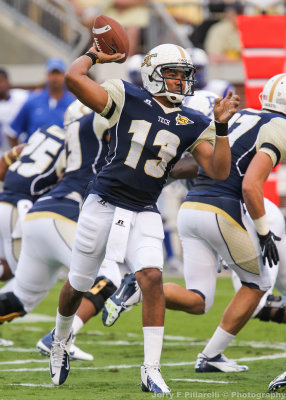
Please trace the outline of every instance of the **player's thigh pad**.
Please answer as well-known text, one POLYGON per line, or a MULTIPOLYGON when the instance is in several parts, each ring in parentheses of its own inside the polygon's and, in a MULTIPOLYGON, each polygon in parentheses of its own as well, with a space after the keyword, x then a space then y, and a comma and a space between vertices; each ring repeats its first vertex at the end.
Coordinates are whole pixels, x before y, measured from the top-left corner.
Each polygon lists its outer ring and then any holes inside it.
POLYGON ((245 215, 241 209, 241 218, 246 230, 225 212, 217 213, 211 211, 196 209, 186 209, 190 214, 189 223, 184 232, 191 234, 196 237, 203 239, 222 257, 229 267, 236 271, 242 281, 259 286, 263 290, 268 290, 271 285, 269 278, 268 272, 263 264, 257 235, 252 221, 249 216, 245 215))
POLYGON ((84 203, 78 221, 72 255, 69 276, 69 281, 73 288, 79 291, 86 292, 91 288, 97 275, 100 266, 104 258, 106 249, 106 245, 113 219, 115 207, 108 203, 102 202, 102 200, 98 195, 90 194, 84 203))
POLYGON ((134 223, 131 227, 127 246, 126 259, 127 263, 134 272, 147 268, 156 268, 162 270, 163 268, 163 244, 164 234, 162 220, 160 214, 152 212, 140 212, 136 214, 134 223))
POLYGON ((97 276, 104 276, 113 282, 113 283, 117 288, 120 286, 121 280, 122 279, 119 265, 116 261, 104 259, 104 260, 101 265, 99 270, 97 276))
POLYGON ((212 229, 212 226, 210 225, 208 220, 203 222, 201 219, 197 220, 196 213, 191 213, 194 210, 180 209, 178 216, 178 230, 183 249, 184 273, 186 289, 198 291, 204 296, 205 306, 205 313, 209 310, 213 304, 216 286, 218 256, 216 251, 210 246, 206 240, 193 233, 191 226, 194 222, 195 227, 200 223, 207 224, 208 229, 212 229))
POLYGON ((0 257, 6 260, 12 272, 15 273, 20 252, 21 246, 21 239, 12 239, 12 232, 18 219, 18 215, 17 208, 10 204, 4 202, 0 202, 0 257))
POLYGON ((15 288, 14 293, 18 296, 25 306, 25 310, 29 312, 38 304, 40 303, 57 281, 60 268, 63 265, 69 266, 71 255, 71 249, 67 244, 65 236, 63 233, 69 231, 69 236, 75 229, 75 222, 66 220, 61 222, 61 233, 59 230, 55 220, 51 218, 39 218, 32 220, 26 220, 23 225, 23 235, 22 248, 15 277, 15 288))

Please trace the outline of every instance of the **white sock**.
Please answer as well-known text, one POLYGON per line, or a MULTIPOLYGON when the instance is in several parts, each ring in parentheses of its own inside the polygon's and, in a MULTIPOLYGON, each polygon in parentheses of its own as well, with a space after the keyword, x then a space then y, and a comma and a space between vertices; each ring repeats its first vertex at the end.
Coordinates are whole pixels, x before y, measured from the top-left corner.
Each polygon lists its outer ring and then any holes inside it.
POLYGON ((67 317, 61 315, 57 309, 56 326, 55 331, 55 335, 59 340, 66 339, 67 339, 71 331, 72 327, 72 325, 75 314, 71 316, 67 317))
POLYGON ((80 317, 76 314, 74 318, 72 326, 74 336, 75 335, 76 335, 80 329, 81 329, 84 324, 84 323, 80 317))
POLYGON ((223 352, 227 346, 228 346, 235 336, 222 329, 222 328, 218 326, 215 332, 206 346, 202 352, 207 358, 212 358, 219 354, 223 352))
POLYGON ((164 327, 158 326, 160 327, 154 326, 156 327, 143 327, 144 343, 144 365, 158 366, 160 363, 161 354, 163 342, 164 331, 164 327))

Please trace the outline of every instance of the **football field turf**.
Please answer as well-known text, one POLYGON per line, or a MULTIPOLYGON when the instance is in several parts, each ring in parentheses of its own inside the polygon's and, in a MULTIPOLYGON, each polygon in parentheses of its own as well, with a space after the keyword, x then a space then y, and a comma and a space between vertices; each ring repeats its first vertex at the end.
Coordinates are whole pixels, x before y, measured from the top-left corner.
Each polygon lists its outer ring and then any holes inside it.
MULTIPOLYGON (((140 364, 143 360, 143 342, 141 320, 141 305, 136 306, 129 312, 124 313, 113 327, 103 327, 101 320, 101 314, 89 322, 78 334, 76 344, 82 349, 94 355, 94 361, 82 362, 72 362, 70 376, 62 387, 54 387, 50 381, 48 359, 38 354, 34 346, 40 338, 53 328, 59 292, 63 283, 61 280, 29 318, 23 318, 0 326, 0 338, 13 341, 13 346, 0 346, 0 400, 9 399, 40 399, 65 400, 92 399, 97 400, 162 398, 162 396, 142 392, 140 386, 140 364)), ((168 398, 178 399, 203 398, 226 399, 237 399, 286 398, 286 393, 268 394, 268 384, 277 375, 286 369, 286 326, 273 323, 251 320, 224 353, 228 357, 249 366, 249 371, 237 373, 195 373, 194 364, 197 355, 215 330, 224 309, 234 294, 230 278, 218 278, 216 296, 214 306, 206 315, 194 316, 175 311, 166 311, 165 336, 161 361, 163 377, 172 389, 172 394, 168 398)), ((183 285, 183 279, 172 280, 183 285)))

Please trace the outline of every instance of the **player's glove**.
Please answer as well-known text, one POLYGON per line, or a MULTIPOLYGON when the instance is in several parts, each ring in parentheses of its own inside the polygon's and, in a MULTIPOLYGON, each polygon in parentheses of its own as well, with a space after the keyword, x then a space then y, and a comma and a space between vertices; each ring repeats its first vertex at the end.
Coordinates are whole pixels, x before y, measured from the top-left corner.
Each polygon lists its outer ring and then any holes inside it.
POLYGON ((265 235, 261 235, 257 233, 258 235, 260 245, 262 254, 263 262, 265 264, 267 259, 269 266, 271 269, 274 263, 276 266, 279 260, 279 256, 275 241, 280 241, 281 239, 282 238, 276 236, 275 234, 270 231, 265 235))

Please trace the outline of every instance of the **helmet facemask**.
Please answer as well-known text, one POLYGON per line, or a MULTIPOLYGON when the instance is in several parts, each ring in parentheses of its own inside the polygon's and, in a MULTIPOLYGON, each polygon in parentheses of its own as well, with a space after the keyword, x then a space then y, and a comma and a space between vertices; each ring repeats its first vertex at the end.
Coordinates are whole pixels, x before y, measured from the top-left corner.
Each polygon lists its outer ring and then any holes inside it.
POLYGON ((195 78, 194 80, 195 71, 195 67, 187 67, 184 65, 172 64, 164 65, 156 67, 151 77, 155 80, 159 77, 159 81, 162 82, 162 89, 160 93, 153 94, 156 96, 166 96, 170 102, 175 103, 180 103, 184 100, 185 96, 192 96, 194 93, 194 86, 195 78), (163 72, 168 69, 186 73, 184 78, 167 77, 163 72), (169 80, 178 81, 180 85, 179 91, 172 91, 169 87, 168 82, 169 80), (155 76, 155 78, 152 77, 155 76))
POLYGON ((142 78, 144 87, 154 96, 164 96, 171 102, 176 104, 180 103, 184 100, 185 96, 189 96, 193 95, 195 78, 195 69, 188 54, 183 49, 178 46, 170 44, 164 44, 166 45, 161 45, 149 52, 144 59, 141 69, 142 78), (184 78, 168 77, 164 76, 164 70, 168 69, 174 70, 186 73, 184 78), (177 78, 180 82, 180 90, 173 91, 169 89, 168 80, 176 80, 177 78))

